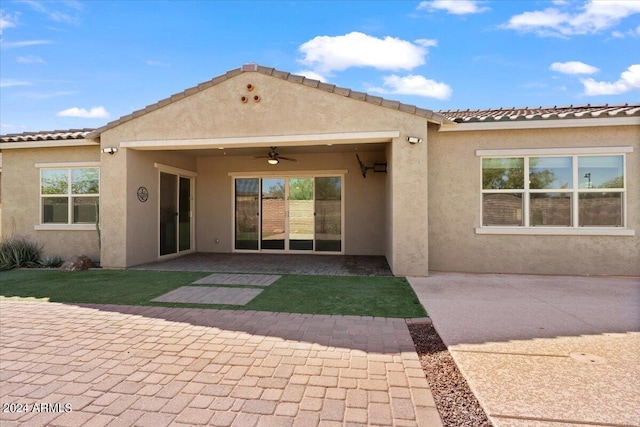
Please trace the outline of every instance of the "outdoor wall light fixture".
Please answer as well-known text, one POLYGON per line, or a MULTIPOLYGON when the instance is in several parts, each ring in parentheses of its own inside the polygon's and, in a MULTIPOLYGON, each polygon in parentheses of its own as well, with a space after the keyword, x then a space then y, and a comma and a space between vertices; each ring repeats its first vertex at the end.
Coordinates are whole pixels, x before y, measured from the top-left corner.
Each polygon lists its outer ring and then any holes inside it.
POLYGON ((418 137, 414 137, 410 136, 408 138, 407 136, 407 141, 412 144, 418 144, 422 142, 422 138, 418 137))
POLYGON ((106 147, 101 150, 102 152, 103 153, 112 155, 118 151, 118 148, 116 147, 106 147))
POLYGON ((269 164, 273 165, 277 165, 279 162, 280 161, 276 158, 270 158, 267 160, 269 164))

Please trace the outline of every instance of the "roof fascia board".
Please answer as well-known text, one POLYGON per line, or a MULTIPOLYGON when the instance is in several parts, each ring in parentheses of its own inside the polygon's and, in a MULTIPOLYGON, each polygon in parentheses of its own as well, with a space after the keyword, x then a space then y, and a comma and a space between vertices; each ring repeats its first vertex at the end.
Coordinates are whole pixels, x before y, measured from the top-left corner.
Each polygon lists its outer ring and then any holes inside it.
POLYGON ((562 119, 554 120, 537 120, 533 121, 523 120, 514 121, 482 122, 444 124, 439 128, 438 132, 475 131, 498 130, 525 129, 564 128, 619 126, 640 125, 640 117, 635 116, 633 117, 611 118, 562 119))
POLYGON ((83 139, 81 140, 62 140, 36 141, 20 142, 0 143, 0 150, 11 149, 47 148, 63 147, 84 146, 94 146, 99 147, 99 143, 83 139))
POLYGON ((235 137, 192 139, 150 140, 142 141, 125 141, 120 143, 120 147, 141 150, 182 150, 228 148, 244 148, 276 146, 303 146, 325 144, 379 143, 384 142, 391 142, 391 139, 400 137, 400 131, 375 131, 373 132, 361 132, 318 134, 235 137))

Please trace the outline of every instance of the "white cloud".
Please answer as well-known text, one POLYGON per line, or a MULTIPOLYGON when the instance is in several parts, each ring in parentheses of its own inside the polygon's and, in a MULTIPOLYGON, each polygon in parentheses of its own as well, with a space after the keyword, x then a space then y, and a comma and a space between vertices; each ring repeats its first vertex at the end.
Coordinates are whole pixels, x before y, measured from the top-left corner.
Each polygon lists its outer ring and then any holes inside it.
POLYGON ((4 29, 16 27, 18 18, 17 19, 17 14, 8 14, 1 10, 0 11, 0 36, 2 33, 4 29))
POLYGON ((426 48, 433 47, 437 47, 439 42, 435 39, 415 39, 414 43, 424 47, 426 48))
POLYGON ((625 71, 621 73, 620 77, 621 78, 614 82, 596 81, 591 78, 580 80, 584 86, 585 91, 585 95, 593 96, 602 95, 616 95, 628 92, 632 90, 636 90, 640 89, 640 64, 633 64, 625 71))
POLYGON ((538 11, 531 11, 513 16, 501 27, 524 32, 534 32, 542 36, 556 35, 565 36, 581 34, 593 34, 616 26, 623 19, 640 12, 640 1, 630 0, 590 0, 579 8, 575 8, 576 2, 556 3, 559 8, 553 7, 538 11))
POLYGON ((341 71, 351 67, 371 67, 382 70, 410 70, 425 63, 425 58, 428 52, 424 38, 415 43, 388 36, 383 39, 374 37, 360 32, 354 32, 341 36, 318 36, 300 46, 299 50, 304 54, 304 58, 299 61, 315 72, 325 76, 333 71, 341 71))
POLYGON ((57 22, 67 24, 72 24, 76 25, 80 23, 80 18, 79 13, 82 9, 82 3, 75 1, 68 1, 48 2, 33 0, 22 0, 22 2, 29 5, 32 9, 45 15, 51 20, 57 22), (66 7, 68 11, 62 11, 66 7))
POLYGON ((66 96, 78 93, 74 91, 56 91, 54 92, 43 92, 39 93, 35 92, 28 92, 21 94, 24 97, 32 99, 47 99, 60 96, 66 96))
POLYGON ((445 100, 449 99, 452 93, 452 89, 449 85, 431 80, 419 75, 410 75, 405 77, 401 77, 396 75, 392 75, 383 77, 385 88, 375 87, 369 88, 369 92, 376 92, 386 94, 395 94, 419 96, 445 100))
POLYGON ((26 56, 20 56, 16 59, 18 63, 27 64, 42 64, 47 62, 42 58, 34 55, 28 55, 26 56))
POLYGON ((322 82, 326 82, 327 80, 325 77, 318 73, 311 70, 301 70, 296 72, 293 74, 301 75, 309 79, 317 80, 322 82))
POLYGON ((147 59, 146 64, 150 66, 167 67, 171 65, 170 64, 165 62, 154 60, 148 60, 147 59))
POLYGON ((89 111, 83 108, 73 107, 59 112, 57 115, 63 117, 91 118, 108 118, 110 115, 103 106, 91 108, 89 111))
POLYGON ((563 62, 565 63, 558 62, 552 63, 549 70, 555 71, 566 74, 593 74, 599 72, 599 68, 577 61, 563 62))
POLYGON ((451 14, 459 15, 481 13, 490 9, 487 7, 480 7, 478 1, 474 0, 433 0, 431 1, 422 1, 417 8, 419 10, 425 10, 432 12, 443 10, 451 14))
POLYGON ((53 42, 46 40, 27 40, 29 41, 7 42, 1 41, 0 45, 2 48, 9 49, 26 47, 38 45, 48 44, 52 44, 53 42))
POLYGON ((28 86, 32 84, 32 83, 25 81, 13 79, 0 79, 0 87, 7 87, 24 86, 28 86))

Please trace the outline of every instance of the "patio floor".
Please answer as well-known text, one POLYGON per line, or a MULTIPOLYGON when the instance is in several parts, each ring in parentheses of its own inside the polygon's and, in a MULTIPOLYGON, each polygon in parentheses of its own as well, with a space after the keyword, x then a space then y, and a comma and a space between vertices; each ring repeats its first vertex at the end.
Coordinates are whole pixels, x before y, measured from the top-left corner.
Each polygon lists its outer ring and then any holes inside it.
POLYGON ((207 271, 225 273, 254 273, 277 274, 326 275, 333 275, 388 276, 393 275, 385 257, 381 256, 325 255, 285 254, 209 253, 195 253, 163 261, 156 262, 135 267, 132 269, 147 270, 190 271, 207 271))

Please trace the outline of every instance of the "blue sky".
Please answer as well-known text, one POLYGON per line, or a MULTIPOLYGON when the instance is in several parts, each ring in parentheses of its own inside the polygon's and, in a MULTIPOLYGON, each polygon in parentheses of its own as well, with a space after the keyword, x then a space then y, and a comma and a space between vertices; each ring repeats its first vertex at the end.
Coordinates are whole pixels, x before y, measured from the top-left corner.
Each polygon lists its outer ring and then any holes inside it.
POLYGON ((640 0, 469 1, 463 0, 349 2, 275 1, 248 2, 234 1, 70 1, 2 0, 0 4, 0 134, 28 131, 96 127, 249 62, 256 63, 433 110, 640 102, 640 0))

